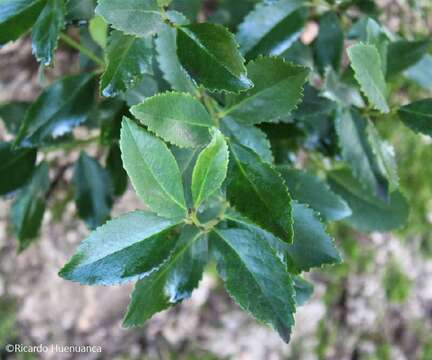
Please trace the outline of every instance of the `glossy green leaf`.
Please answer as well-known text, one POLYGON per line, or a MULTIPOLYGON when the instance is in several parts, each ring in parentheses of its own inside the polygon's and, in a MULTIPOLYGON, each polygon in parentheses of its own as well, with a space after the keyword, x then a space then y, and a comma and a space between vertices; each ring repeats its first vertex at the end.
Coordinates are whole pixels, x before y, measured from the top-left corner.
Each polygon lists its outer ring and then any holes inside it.
POLYGON ((389 191, 388 174, 385 168, 380 167, 380 164, 368 139, 368 134, 367 129, 369 125, 373 127, 356 112, 347 110, 341 110, 338 114, 335 125, 341 150, 342 157, 346 163, 350 166, 354 174, 364 186, 377 196, 386 199, 389 191))
POLYGON ((178 27, 177 33, 177 53, 179 60, 183 67, 187 72, 198 84, 202 85, 210 90, 232 92, 239 92, 251 88, 252 82, 248 79, 243 57, 239 53, 234 37, 227 29, 219 25, 208 23, 201 23, 178 27))
POLYGON ((110 147, 106 161, 106 169, 110 177, 113 188, 113 192, 115 196, 121 196, 126 191, 128 183, 128 179, 127 174, 123 167, 120 148, 116 143, 110 147))
POLYGON ((164 78, 172 87, 175 90, 186 92, 193 94, 197 93, 197 90, 192 80, 181 65, 177 56, 177 34, 176 30, 167 25, 164 25, 155 41, 157 52, 157 59, 164 78))
POLYGON ((262 161, 256 153, 249 149, 234 143, 230 143, 230 158, 229 169, 227 179, 227 197, 230 202, 238 211, 263 228, 271 232, 282 239, 287 242, 291 242, 293 234, 292 228, 291 199, 287 189, 279 173, 268 163, 262 161))
POLYGON ((243 54, 247 54, 250 59, 260 54, 278 55, 288 48, 298 37, 304 22, 303 12, 295 11, 302 7, 302 1, 298 0, 277 0, 275 1, 263 1, 258 3, 255 7, 245 18, 243 22, 239 25, 236 37, 240 45, 240 50, 243 54))
POLYGON ((18 194, 11 207, 11 221, 13 225, 14 231, 19 241, 19 251, 25 250, 37 236, 41 225, 45 209, 45 197, 49 187, 49 180, 48 167, 47 163, 43 162, 36 168, 30 181, 18 194))
POLYGON ((229 229, 227 230, 216 230, 212 233, 213 237, 211 243, 212 249, 217 261, 218 272, 223 280, 229 294, 241 308, 249 313, 258 320, 274 328, 285 342, 289 341, 294 320, 295 304, 295 295, 292 280, 279 258, 268 242, 251 229, 229 229))
POLYGON ((298 276, 294 276, 293 278, 293 282, 295 293, 295 298, 297 306, 300 306, 306 303, 310 298, 313 294, 314 288, 313 284, 303 279, 302 277, 298 276))
POLYGON ((98 103, 96 108, 89 120, 94 121, 95 125, 100 128, 100 143, 103 145, 110 145, 114 142, 118 141, 120 134, 121 123, 123 115, 125 112, 125 106, 124 102, 117 98, 107 98, 98 103))
POLYGON ((147 277, 137 282, 131 298, 127 313, 124 319, 123 326, 128 327, 141 325, 148 319, 155 314, 190 297, 191 293, 197 286, 202 277, 204 267, 207 261, 207 237, 191 226, 185 226, 169 259, 163 263, 159 270, 154 272, 147 277))
POLYGON ((250 62, 247 67, 248 71, 248 75, 254 83, 254 87, 250 90, 235 97, 234 104, 223 112, 222 116, 230 116, 241 122, 252 125, 264 122, 275 121, 288 116, 291 111, 295 109, 302 97, 303 93, 303 86, 307 78, 309 71, 306 67, 298 66, 287 63, 279 58, 266 58, 262 57, 250 62))
POLYGON ((387 77, 391 77, 400 73, 418 62, 427 52, 431 47, 431 42, 428 38, 427 40, 422 40, 412 41, 402 40, 390 43, 388 47, 387 62, 387 77))
POLYGON ((158 5, 157 0, 99 0, 96 9, 96 13, 105 19, 106 22, 112 24, 112 27, 125 33, 130 35, 134 35, 142 37, 148 36, 158 32, 163 22, 163 18, 158 5))
POLYGON ((164 142, 149 133, 144 129, 128 118, 124 118, 121 131, 120 144, 122 155, 123 164, 137 193, 146 205, 161 216, 172 218, 183 218, 186 214, 186 208, 181 177, 178 166, 173 155, 164 142))
POLYGON ((402 194, 398 191, 390 192, 390 197, 388 202, 381 201, 372 195, 366 190, 362 186, 357 180, 353 178, 349 171, 345 169, 332 171, 328 176, 328 180, 332 190, 341 196, 346 200, 352 211, 352 215, 344 220, 352 226, 362 231, 387 231, 401 227, 407 220, 409 209, 406 201, 402 194))
POLYGON ((324 181, 315 176, 310 173, 287 166, 279 166, 278 169, 286 183, 292 197, 299 202, 311 206, 325 221, 335 220, 339 220, 351 215, 351 211, 346 202, 339 196, 334 193, 324 181))
POLYGON ((212 120, 209 114, 203 105, 196 99, 189 94, 172 92, 157 95, 147 99, 143 103, 133 106, 130 111, 141 122, 148 127, 148 129, 172 144, 182 147, 195 147, 206 143, 210 140, 209 129, 212 125, 212 120))
POLYGON ((125 91, 137 83, 145 73, 149 74, 153 74, 153 43, 151 38, 139 38, 130 35, 126 35, 119 31, 113 31, 110 37, 107 52, 107 56, 108 64, 105 71, 102 76, 100 85, 103 96, 108 97, 118 96, 120 92, 125 91))
POLYGON ((422 133, 427 135, 432 136, 432 98, 416 101, 401 107, 398 111, 398 115, 405 125, 412 129, 413 131, 422 133))
POLYGON ((412 66, 407 69, 404 73, 406 77, 415 82, 424 89, 432 91, 432 55, 427 54, 422 57, 422 59, 412 66))
POLYGON ((89 32, 93 40, 103 49, 105 49, 107 44, 108 36, 108 26, 107 24, 101 16, 94 16, 89 22, 89 27, 88 25, 89 32))
POLYGON ((158 216, 149 212, 137 210, 123 215, 110 221, 96 229, 79 246, 76 253, 58 274, 63 278, 85 284, 111 285, 143 278, 158 270, 161 266, 170 256, 176 244, 169 231, 175 226, 176 222, 158 216))
POLYGON ((378 51, 375 46, 362 44, 361 43, 349 47, 347 51, 351 62, 351 66, 354 70, 356 79, 360 85, 362 90, 374 108, 384 113, 388 113, 390 110, 386 100, 387 94, 386 82, 385 81, 380 56, 378 51))
POLYGON ((261 130, 253 125, 249 125, 240 123, 229 117, 223 119, 220 125, 222 130, 224 134, 230 137, 240 144, 251 149, 257 153, 262 159, 270 163, 274 162, 273 161, 273 156, 271 150, 271 146, 266 134, 261 130))
POLYGON ((40 13, 44 7, 47 0, 0 0, 0 46, 10 41, 16 40, 18 38, 31 28, 36 21, 40 13))
POLYGON ((56 50, 60 33, 64 27, 65 19, 65 4, 64 0, 47 0, 46 4, 33 27, 32 32, 32 51, 38 61, 42 63, 45 67, 52 63, 54 55, 54 51, 56 50))
POLYGON ((191 188, 193 200, 195 208, 199 208, 200 204, 206 199, 213 195, 221 186, 226 177, 228 164, 228 146, 222 133, 215 129, 213 132, 212 142, 202 151, 198 157, 193 171, 191 188))
POLYGON ((16 139, 16 144, 21 147, 28 147, 48 145, 61 139, 66 134, 70 133, 74 127, 84 122, 87 118, 94 103, 94 98, 95 80, 94 75, 85 73, 77 75, 69 76, 54 82, 46 88, 33 104, 29 108, 24 119, 16 139))
POLYGON ((338 71, 341 63, 344 41, 344 37, 343 30, 340 23, 338 15, 334 11, 329 11, 320 17, 319 26, 319 32, 314 45, 315 57, 318 68, 323 72, 326 67, 331 66, 336 71, 338 71))
POLYGON ((31 176, 35 167, 36 157, 36 150, 30 149, 23 149, 13 150, 12 143, 0 142, 0 196, 6 194, 19 188, 26 183, 26 182, 31 176))
POLYGON ((17 101, 18 102, 12 102, 8 103, 0 104, 0 117, 3 121, 6 128, 10 134, 16 135, 20 127, 30 103, 17 101))
POLYGON ((109 220, 112 203, 112 186, 106 170, 102 167, 96 159, 90 157, 82 151, 75 165, 73 181, 74 185, 76 206, 80 217, 82 218, 90 229, 94 229, 109 220))

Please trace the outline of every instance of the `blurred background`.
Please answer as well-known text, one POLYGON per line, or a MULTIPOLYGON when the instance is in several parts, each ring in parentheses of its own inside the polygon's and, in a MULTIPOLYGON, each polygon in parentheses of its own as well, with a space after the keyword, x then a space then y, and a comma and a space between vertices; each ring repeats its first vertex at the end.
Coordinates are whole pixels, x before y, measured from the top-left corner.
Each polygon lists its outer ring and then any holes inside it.
MULTIPOLYGON (((42 354, 43 359, 264 359, 347 359, 376 360, 413 359, 432 360, 432 147, 430 138, 418 136, 396 124, 380 129, 395 147, 403 190, 412 206, 408 227, 391 234, 359 234, 341 224, 332 225, 330 229, 343 255, 345 263, 313 272, 308 278, 315 286, 315 293, 311 300, 298 310, 293 338, 289 345, 284 344, 276 333, 252 320, 232 302, 217 279, 214 270, 210 268, 191 299, 150 319, 144 328, 126 330, 121 328, 121 319, 128 303, 131 286, 101 287, 85 287, 62 280, 56 275, 59 269, 73 253, 77 245, 89 232, 81 221, 77 219, 69 183, 78 151, 57 151, 49 154, 58 164, 59 177, 55 196, 50 198, 39 240, 21 255, 17 255, 17 245, 8 223, 11 198, 0 201, 0 359, 37 359, 38 355, 27 354, 11 355, 2 350, 7 343, 40 344, 93 345, 102 346, 103 354, 42 354)), ((54 66, 42 75, 32 55, 30 39, 22 39, 0 49, 0 103, 13 100, 31 101, 39 94, 44 83, 78 68, 79 56, 67 48, 60 45, 54 66)), ((378 2, 382 11, 380 21, 393 31, 408 34, 432 34, 432 1, 383 0, 378 2)), ((401 104, 408 95, 415 99, 432 95, 432 68, 426 68, 423 77, 405 86, 399 95, 401 104)), ((131 189, 114 206, 113 216, 142 206, 131 189)), ((310 22, 302 36, 303 41, 311 42, 316 35, 317 25, 310 22)), ((228 0, 222 0, 218 10, 210 15, 217 19, 223 19, 228 0)), ((254 1, 238 1, 247 9, 252 8, 254 1)), ((202 11, 212 12, 212 0, 202 11)), ((4 140, 5 132, 0 123, 0 139, 4 140)), ((90 148, 88 153, 95 155, 99 150, 90 148)))

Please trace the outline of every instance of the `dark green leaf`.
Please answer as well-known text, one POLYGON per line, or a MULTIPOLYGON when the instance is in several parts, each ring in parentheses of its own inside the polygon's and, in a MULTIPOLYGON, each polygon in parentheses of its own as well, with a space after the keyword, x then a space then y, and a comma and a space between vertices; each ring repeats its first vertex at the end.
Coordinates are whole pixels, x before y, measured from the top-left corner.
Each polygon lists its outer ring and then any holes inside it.
POLYGON ((73 178, 75 193, 75 201, 79 216, 82 218, 90 229, 94 229, 102 224, 109 219, 112 203, 112 186, 106 170, 100 165, 96 159, 89 157, 83 151, 75 165, 73 178))
POLYGON ((30 181, 19 193, 16 198, 11 207, 11 221, 13 225, 14 231, 19 241, 19 251, 26 249, 37 236, 41 225, 45 209, 45 196, 49 188, 49 180, 48 167, 47 163, 43 162, 36 168, 30 181))
POLYGON ((350 225, 362 231, 387 231, 398 228, 405 224, 408 216, 408 205, 405 199, 401 193, 397 191, 390 193, 390 198, 388 202, 381 201, 366 191, 358 181, 352 177, 349 171, 345 169, 330 172, 328 175, 329 184, 334 191, 346 200, 352 211, 352 215, 344 220, 350 225))
POLYGON ((125 103, 117 98, 109 98, 105 99, 99 103, 92 120, 95 120, 95 126, 99 126, 100 130, 100 143, 104 145, 109 145, 119 139, 122 118, 125 108, 125 103))
POLYGON ((126 191, 128 183, 128 179, 127 174, 123 167, 119 145, 115 144, 110 147, 106 161, 106 169, 109 175, 113 187, 113 191, 115 196, 120 196, 126 191))
POLYGON ((81 283, 90 285, 94 284, 111 285, 142 278, 150 275, 159 269, 164 262, 168 259, 176 245, 176 243, 168 231, 176 225, 174 221, 159 217, 152 213, 138 210, 123 215, 110 221, 98 228, 86 239, 80 245, 76 253, 58 274, 63 278, 81 283))
POLYGON ((227 29, 219 25, 208 23, 201 23, 189 25, 179 27, 177 34, 177 52, 180 63, 192 78, 199 84, 204 86, 210 90, 233 92, 240 92, 248 89, 254 84, 247 78, 246 70, 243 57, 239 53, 234 37, 227 29))
POLYGON ((187 16, 189 20, 194 21, 195 21, 200 10, 202 5, 202 0, 173 0, 171 5, 170 7, 178 11, 187 16))
POLYGON ((13 150, 11 143, 0 142, 0 195, 4 195, 21 187, 31 177, 36 161, 36 150, 30 149, 23 149, 13 150))
POLYGON ((295 41, 289 48, 278 56, 288 62, 291 62, 295 64, 306 66, 310 68, 314 68, 314 63, 313 56, 311 48, 302 43, 300 40, 295 41))
POLYGON ((411 80, 416 82, 418 85, 427 90, 432 91, 432 55, 426 53, 419 62, 407 69, 404 73, 405 76, 411 80))
POLYGON ((150 208, 161 216, 172 218, 183 218, 186 214, 186 207, 184 198, 182 181, 179 169, 174 157, 164 142, 149 133, 144 129, 131 120, 125 117, 122 123, 120 146, 122 154, 123 165, 126 170, 137 193, 141 198, 150 208))
POLYGON ((263 122, 275 121, 288 116, 291 111, 295 109, 303 94, 303 86, 310 71, 305 67, 290 64, 279 58, 262 58, 249 62, 247 67, 248 75, 254 83, 254 87, 250 90, 235 97, 234 104, 223 112, 222 116, 229 115, 239 121, 248 124, 257 124, 263 122))
POLYGON ((256 153, 249 149, 231 142, 230 147, 230 161, 227 182, 227 198, 234 207, 245 216, 263 228, 271 232, 282 239, 287 242, 291 242, 293 234, 292 226, 291 199, 287 189, 279 173, 268 163, 262 161, 256 153))
POLYGON ((99 0, 98 5, 96 8, 96 13, 101 16, 116 29, 130 35, 136 35, 142 37, 148 36, 157 32, 160 28, 163 22, 163 18, 158 5, 157 0, 99 0))
POLYGON ((161 311, 189 297, 198 284, 201 279, 204 266, 207 261, 207 237, 191 226, 185 226, 169 259, 163 263, 159 270, 154 272, 147 277, 137 282, 123 324, 126 327, 141 325, 148 319, 156 313, 161 311))
POLYGON ((266 134, 263 131, 252 125, 242 124, 229 117, 225 117, 220 125, 221 129, 225 135, 229 136, 242 145, 251 149, 257 153, 262 159, 270 163, 274 162, 273 161, 273 156, 271 150, 271 146, 266 134))
POLYGON ((11 103, 0 104, 0 117, 3 121, 9 133, 16 135, 23 120, 25 114, 30 104, 26 102, 9 102, 11 103))
POLYGON ((320 18, 319 25, 319 32, 314 45, 315 56, 317 65, 321 72, 324 72, 326 67, 331 66, 335 71, 339 71, 342 56, 344 41, 344 37, 343 30, 340 23, 338 15, 334 11, 329 11, 320 18))
POLYGON ((250 59, 262 53, 274 55, 278 55, 287 49, 298 37, 301 29, 304 23, 304 13, 301 11, 296 11, 304 4, 299 0, 278 0, 274 1, 263 1, 258 3, 254 9, 245 18, 243 22, 239 25, 236 37, 240 45, 240 50, 243 54, 247 54, 250 59))
POLYGON ((70 0, 66 2, 67 13, 66 17, 68 21, 85 20, 90 20, 94 15, 94 11, 96 4, 96 0, 70 0))
POLYGON ((419 100, 403 106, 398 110, 398 114, 404 124, 416 132, 420 132, 427 135, 432 136, 432 98, 427 99, 419 100))
POLYGON ((309 173, 286 166, 280 166, 278 169, 284 179, 293 198, 302 203, 309 205, 322 216, 324 220, 339 220, 351 215, 351 211, 346 202, 340 197, 330 190, 330 189, 326 183, 317 177, 309 173))
POLYGON ((292 117, 296 119, 302 119, 314 117, 319 117, 327 115, 335 109, 335 102, 331 101, 325 97, 321 96, 317 89, 309 85, 305 85, 304 90, 303 101, 299 105, 297 109, 292 113, 292 117))
POLYGON ((223 280, 229 294, 241 308, 249 313, 258 320, 274 328, 285 342, 289 342, 292 327, 294 323, 295 302, 294 298, 295 294, 291 277, 267 241, 252 230, 234 229, 216 230, 212 233, 213 237, 211 244, 217 263, 218 272, 223 280))
POLYGON ((158 79, 153 76, 148 75, 144 74, 140 83, 126 91, 125 93, 121 94, 121 98, 125 100, 128 106, 132 106, 140 103, 145 100, 145 99, 154 95, 164 88, 159 89, 158 79))
POLYGON ((374 45, 366 45, 360 43, 349 47, 347 51, 351 62, 351 66, 354 70, 356 79, 360 85, 362 90, 374 108, 384 113, 388 113, 390 110, 386 100, 387 94, 386 82, 385 81, 379 52, 374 45))
POLYGON ((388 47, 387 62, 387 77, 390 77, 402 72, 411 66, 417 63, 427 52, 431 45, 430 40, 423 40, 413 41, 402 40, 390 43, 388 47))
POLYGON ((65 17, 65 4, 64 0, 47 0, 46 4, 33 27, 32 32, 32 50, 37 60, 45 66, 49 65, 53 62, 54 52, 57 47, 58 39, 61 31, 64 27, 65 17))
POLYGON ((130 35, 126 35, 119 31, 113 31, 110 36, 109 43, 107 50, 107 56, 108 64, 105 71, 102 76, 100 85, 103 96, 108 97, 116 96, 121 92, 125 91, 139 82, 144 74, 153 74, 153 42, 151 38, 139 38, 130 35))
POLYGON ((294 276, 293 279, 294 282, 295 298, 297 306, 300 306, 307 302, 313 294, 314 288, 313 284, 305 280, 299 276, 294 276))
POLYGON ((66 77, 55 82, 46 88, 33 104, 29 107, 16 139, 16 144, 21 147, 29 147, 47 145, 61 139, 63 135, 70 133, 74 127, 82 123, 86 120, 94 102, 94 95, 95 79, 93 74, 82 74, 66 77))
POLYGON ((213 195, 221 186, 226 177, 228 164, 228 147, 224 137, 220 131, 215 129, 213 132, 213 138, 209 145, 202 151, 198 157, 193 171, 191 188, 194 205, 197 210, 203 201, 213 195))
POLYGON ((22 35, 33 26, 44 6, 45 6, 46 0, 2 0, 0 6, 0 46, 10 41, 15 40, 22 35))
POLYGON ((152 131, 165 140, 175 145, 182 147, 195 147, 206 143, 210 140, 209 129, 212 125, 212 120, 209 114, 205 108, 197 99, 186 93, 178 93, 172 92, 157 95, 147 99, 142 103, 134 106, 130 109, 131 113, 152 131))

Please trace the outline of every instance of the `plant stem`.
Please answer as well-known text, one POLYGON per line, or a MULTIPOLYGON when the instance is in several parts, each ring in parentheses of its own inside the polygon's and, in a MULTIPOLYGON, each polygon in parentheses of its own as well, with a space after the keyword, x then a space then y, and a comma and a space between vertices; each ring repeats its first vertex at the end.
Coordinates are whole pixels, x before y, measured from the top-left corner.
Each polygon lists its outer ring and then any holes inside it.
POLYGON ((214 103, 215 101, 204 91, 206 90, 202 90, 201 94, 201 98, 203 102, 210 114, 216 127, 220 126, 219 125, 219 117, 218 112, 214 103))
POLYGON ((64 33, 60 33, 60 39, 65 43, 71 47, 79 51, 85 55, 99 65, 104 66, 105 66, 105 62, 93 52, 91 50, 77 42, 73 39, 64 33))

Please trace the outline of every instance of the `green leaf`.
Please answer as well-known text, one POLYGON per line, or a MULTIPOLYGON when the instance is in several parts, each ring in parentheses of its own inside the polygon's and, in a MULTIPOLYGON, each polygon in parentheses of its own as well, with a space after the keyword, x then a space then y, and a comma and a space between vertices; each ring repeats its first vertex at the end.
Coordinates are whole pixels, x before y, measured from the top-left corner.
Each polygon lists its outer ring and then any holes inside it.
POLYGON ((182 147, 195 147, 206 143, 210 140, 209 129, 212 125, 212 120, 209 114, 205 108, 197 99, 186 93, 179 93, 171 92, 156 95, 135 106, 130 109, 131 113, 152 131, 165 140, 175 145, 182 147))
POLYGON ((236 37, 240 45, 240 50, 243 54, 247 54, 249 58, 253 58, 260 54, 264 53, 274 55, 278 55, 287 49, 298 37, 301 29, 304 23, 304 13, 298 10, 304 3, 299 0, 278 0, 274 1, 263 1, 258 3, 254 9, 245 18, 243 22, 239 25, 236 37))
POLYGON ((33 104, 29 108, 24 119, 15 142, 19 147, 30 147, 48 145, 61 139, 66 134, 70 133, 74 127, 84 122, 87 118, 94 103, 94 91, 95 79, 93 74, 82 73, 78 75, 69 76, 54 82, 46 88, 33 104))
POLYGON ((117 284, 142 278, 149 276, 160 268, 163 263, 167 261, 175 247, 176 243, 170 235, 170 231, 177 223, 149 212, 137 210, 123 215, 110 221, 96 229, 81 244, 75 254, 59 273, 60 276, 66 279, 89 285, 108 285, 117 284))
POLYGON ((313 294, 314 288, 313 284, 303 279, 302 277, 298 276, 294 276, 293 279, 294 282, 295 298, 297 306, 300 306, 306 303, 310 298, 313 294))
POLYGON ((330 11, 322 15, 319 22, 319 32, 314 45, 315 56, 317 65, 321 72, 324 72, 326 67, 331 66, 335 71, 339 71, 341 62, 344 42, 344 34, 337 13, 330 11))
POLYGON ((282 239, 287 242, 291 242, 293 234, 292 226, 291 199, 287 189, 279 173, 268 163, 262 161, 257 154, 247 148, 230 142, 230 157, 231 155, 227 180, 227 198, 234 207, 245 216, 263 228, 271 232, 282 239))
POLYGON ((89 27, 88 25, 89 32, 93 40, 103 49, 105 49, 107 44, 107 39, 108 35, 107 33, 108 29, 108 25, 107 24, 101 16, 94 16, 89 22, 89 27))
POLYGON ((271 146, 266 134, 261 130, 254 126, 240 123, 229 117, 225 117, 221 123, 220 122, 221 129, 224 133, 226 135, 230 137, 240 144, 251 149, 255 152, 264 160, 270 163, 273 163, 273 156, 271 150, 271 146))
POLYGON ((321 95, 318 90, 311 86, 306 84, 304 88, 304 94, 303 99, 296 110, 292 114, 293 119, 300 119, 302 120, 310 118, 315 118, 320 116, 325 116, 331 113, 335 108, 336 103, 322 96, 321 95))
POLYGON ((125 33, 131 35, 135 35, 141 37, 145 37, 154 34, 159 31, 160 28, 163 23, 163 18, 158 5, 157 0, 99 0, 95 11, 99 15, 104 18, 106 22, 112 24, 112 27, 125 33))
POLYGON ((91 19, 94 15, 94 11, 96 4, 96 0, 70 0, 66 2, 67 14, 67 21, 72 21, 83 20, 87 21, 91 19))
POLYGON ((405 71, 404 74, 407 78, 415 82, 424 89, 432 91, 432 55, 427 54, 422 57, 422 59, 412 66, 405 71))
POLYGON ((3 121, 6 128, 10 134, 16 135, 23 120, 25 114, 30 104, 31 103, 18 101, 16 102, 5 103, 0 105, 0 117, 3 121))
POLYGON ((302 98, 303 86, 310 71, 305 67, 290 64, 279 58, 262 58, 249 62, 247 68, 249 76, 254 83, 254 87, 250 90, 235 97, 234 104, 223 112, 221 116, 230 116, 241 122, 251 125, 263 122, 276 121, 287 116, 295 108, 302 98))
POLYGON ((0 0, 0 46, 10 41, 13 41, 17 39, 33 26, 43 8, 45 7, 46 0, 0 0))
POLYGON ((227 29, 219 25, 208 23, 201 23, 178 27, 177 33, 177 53, 179 60, 183 67, 194 80, 199 84, 213 91, 239 92, 251 88, 252 82, 248 79, 243 57, 239 53, 234 37, 227 29))
POLYGON ((225 284, 227 291, 240 307, 258 320, 274 328, 285 342, 289 342, 292 327, 294 323, 295 302, 294 298, 295 294, 291 277, 267 241, 251 230, 237 229, 230 229, 226 230, 214 230, 211 244, 213 252, 216 258, 218 271, 225 284))
POLYGON ((79 216, 82 218, 90 229, 94 229, 102 224, 109 219, 112 205, 112 190, 110 180, 107 173, 98 162, 96 159, 90 157, 83 152, 81 152, 80 156, 75 165, 73 181, 75 192, 75 201, 79 216))
POLYGON ((0 174, 3 174, 0 177, 0 196, 6 194, 19 188, 26 183, 26 182, 31 176, 33 172, 36 160, 36 150, 30 149, 23 149, 13 150, 12 143, 0 142, 0 174))
POLYGON ((398 109, 398 114, 403 123, 414 131, 422 133, 427 135, 432 136, 432 98, 415 101, 398 109))
POLYGON ((382 66, 379 53, 375 46, 362 44, 361 43, 349 47, 347 51, 351 62, 351 66, 354 70, 356 79, 360 85, 362 90, 374 108, 384 113, 388 113, 390 110, 386 99, 387 93, 386 84, 382 70, 382 66))
POLYGON ((388 174, 385 168, 383 169, 374 153, 374 150, 368 140, 368 132, 367 128, 373 126, 368 124, 357 112, 346 110, 340 110, 337 115, 335 125, 341 149, 342 158, 351 168, 354 174, 363 185, 377 196, 386 199, 388 195, 389 186, 387 178, 388 174))
POLYGON ((339 220, 351 215, 351 211, 346 202, 340 197, 334 193, 324 181, 313 175, 307 172, 299 170, 286 166, 280 166, 278 169, 286 183, 292 197, 301 203, 309 205, 322 216, 325 221, 339 220))
POLYGON ((180 64, 177 54, 177 34, 176 30, 167 25, 164 25, 155 41, 157 52, 157 59, 164 78, 172 87, 175 90, 186 92, 193 94, 197 93, 197 90, 193 82, 187 73, 180 64))
POLYGON ((128 327, 141 325, 154 314, 163 310, 190 297, 192 292, 197 287, 202 276, 204 267, 207 261, 207 237, 191 226, 185 226, 169 259, 161 266, 159 270, 154 272, 147 277, 137 282, 128 309, 127 313, 124 319, 123 326, 128 327))
POLYGON ((402 194, 398 191, 394 191, 390 193, 390 197, 388 202, 381 201, 365 190, 357 180, 353 177, 347 169, 334 170, 328 174, 328 180, 332 190, 341 196, 346 200, 352 211, 352 215, 344 220, 350 225, 362 231, 387 231, 398 228, 405 224, 408 216, 408 205, 402 194))
POLYGON ((45 161, 36 168, 30 181, 19 193, 16 198, 11 207, 11 221, 13 225, 14 231, 19 241, 19 251, 25 250, 37 236, 41 225, 45 209, 45 197, 49 187, 48 165, 45 161))
POLYGON ((182 181, 179 169, 174 157, 164 142, 149 133, 130 119, 124 117, 122 124, 120 142, 120 146, 122 154, 123 165, 126 170, 137 193, 146 205, 161 216, 172 218, 183 218, 186 214, 186 207, 184 198, 182 181))
POLYGON ((102 100, 98 105, 91 117, 89 117, 100 129, 100 143, 103 145, 110 145, 114 142, 117 142, 119 138, 121 125, 122 117, 125 112, 125 106, 124 102, 117 98, 108 98, 102 100))
POLYGON ((388 73, 387 72, 387 62, 388 48, 390 40, 385 28, 381 27, 374 19, 368 18, 366 25, 367 43, 375 46, 379 52, 382 65, 382 69, 384 74, 388 73))
POLYGON ((412 41, 402 40, 390 43, 388 47, 387 62, 387 77, 391 77, 400 73, 418 62, 425 54, 431 46, 431 42, 427 39, 428 40, 422 40, 412 41))
POLYGON ((198 157, 193 171, 191 188, 194 206, 197 209, 203 201, 213 195, 221 186, 226 177, 228 164, 228 147, 224 137, 220 131, 215 129, 213 132, 213 138, 209 145, 202 151, 198 157))
POLYGON ((113 97, 135 85, 141 79, 144 74, 153 74, 153 44, 151 38, 139 38, 130 35, 126 35, 119 31, 113 31, 110 37, 107 52, 108 64, 105 71, 102 76, 100 85, 103 96, 108 97, 113 97))
POLYGON ((61 31, 64 27, 65 19, 65 4, 64 0, 47 0, 46 4, 33 27, 32 32, 32 51, 38 61, 42 63, 42 65, 47 66, 51 64, 54 56, 54 52, 57 48, 58 40, 61 31))
POLYGON ((115 196, 121 196, 126 191, 128 183, 128 179, 127 174, 123 167, 120 148, 116 143, 110 147, 106 161, 106 169, 110 177, 113 188, 113 192, 115 196))

